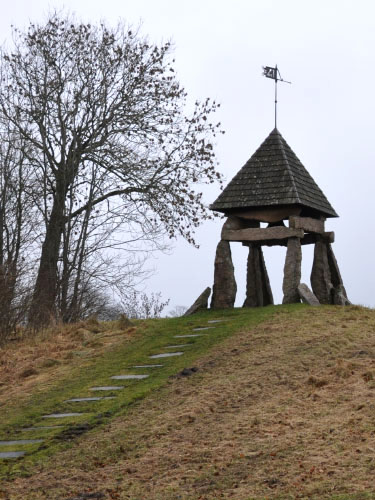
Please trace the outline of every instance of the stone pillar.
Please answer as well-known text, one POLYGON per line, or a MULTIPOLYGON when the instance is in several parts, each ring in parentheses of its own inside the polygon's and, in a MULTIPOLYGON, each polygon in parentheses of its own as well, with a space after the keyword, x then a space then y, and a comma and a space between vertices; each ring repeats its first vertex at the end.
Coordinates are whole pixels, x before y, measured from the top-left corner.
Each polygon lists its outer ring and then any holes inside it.
POLYGON ((234 275, 234 267, 232 261, 230 246, 228 241, 221 240, 217 246, 215 262, 213 293, 211 303, 211 308, 215 309, 228 308, 232 308, 234 305, 236 295, 237 287, 234 275))
POLYGON ((313 265, 310 279, 313 292, 321 304, 332 304, 332 297, 333 285, 331 279, 331 272, 328 257, 327 244, 319 237, 315 244, 313 265))
POLYGON ((273 303, 273 297, 268 275, 264 260, 263 253, 261 247, 257 245, 249 245, 249 252, 247 266, 247 281, 246 298, 243 307, 262 307, 273 303))
POLYGON ((330 271, 331 276, 331 280, 333 287, 333 291, 331 299, 333 304, 338 305, 349 305, 351 304, 348 299, 339 268, 332 247, 330 243, 326 243, 327 247, 327 253, 328 263, 330 271))
POLYGON ((300 238, 293 237, 288 239, 286 259, 284 269, 283 292, 284 293, 283 304, 294 303, 300 303, 300 298, 298 288, 301 278, 301 269, 302 255, 300 238))

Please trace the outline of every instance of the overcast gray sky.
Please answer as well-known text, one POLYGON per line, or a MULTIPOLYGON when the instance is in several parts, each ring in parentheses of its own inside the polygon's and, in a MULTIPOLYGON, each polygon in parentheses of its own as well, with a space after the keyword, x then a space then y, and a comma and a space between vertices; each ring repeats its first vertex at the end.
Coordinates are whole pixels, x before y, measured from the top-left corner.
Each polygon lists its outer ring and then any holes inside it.
MULTIPOLYGON (((216 98, 222 105, 218 117, 227 133, 218 139, 216 148, 221 170, 229 182, 273 128, 273 82, 261 76, 262 65, 278 65, 283 77, 293 85, 279 84, 278 129, 323 191, 339 215, 340 219, 329 219, 326 228, 336 233, 335 251, 349 297, 355 303, 375 307, 374 224, 374 168, 375 164, 374 135, 375 110, 374 97, 375 65, 375 3, 371 0, 227 0, 100 0, 15 0, 11 2, 2 0, 0 24, 2 42, 10 38, 10 25, 25 26, 31 21, 42 20, 51 9, 64 7, 86 21, 104 20, 114 25, 120 18, 137 26, 142 21, 141 32, 156 42, 172 40, 179 78, 193 100, 208 97, 216 98)), ((220 236, 222 221, 204 224, 196 233, 199 251, 179 239, 169 255, 158 255, 152 263, 157 272, 145 287, 146 291, 161 291, 164 298, 171 298, 171 305, 189 305, 206 286, 212 286, 215 249, 220 236)), ((281 287, 285 248, 273 247, 264 251, 276 303, 282 300, 281 287)), ((247 251, 238 244, 232 244, 238 287, 238 306, 244 301, 247 251)), ((312 262, 312 246, 303 248, 303 279, 308 285, 312 262)), ((218 187, 205 190, 207 204, 213 202, 219 192, 218 187)))

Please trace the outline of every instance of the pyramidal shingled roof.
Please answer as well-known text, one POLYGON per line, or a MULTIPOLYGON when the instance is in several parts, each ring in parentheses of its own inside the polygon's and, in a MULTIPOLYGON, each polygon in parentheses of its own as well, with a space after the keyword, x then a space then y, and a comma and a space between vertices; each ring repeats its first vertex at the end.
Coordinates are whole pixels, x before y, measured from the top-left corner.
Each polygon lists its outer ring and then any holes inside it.
POLYGON ((276 128, 275 128, 239 172, 235 176, 210 207, 212 210, 224 212, 237 209, 277 206, 295 204, 315 210, 329 217, 339 217, 323 193, 276 128))

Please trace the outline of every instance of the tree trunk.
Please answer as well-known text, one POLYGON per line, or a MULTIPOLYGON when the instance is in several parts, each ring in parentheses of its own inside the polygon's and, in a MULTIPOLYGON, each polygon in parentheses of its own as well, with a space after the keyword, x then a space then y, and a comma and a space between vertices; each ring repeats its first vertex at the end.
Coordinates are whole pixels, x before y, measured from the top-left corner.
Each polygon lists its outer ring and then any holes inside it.
POLYGON ((64 223, 64 196, 63 194, 55 198, 48 224, 45 239, 43 244, 38 273, 29 314, 29 323, 33 328, 37 328, 48 325, 56 315, 55 303, 57 283, 57 266, 61 240, 64 223))

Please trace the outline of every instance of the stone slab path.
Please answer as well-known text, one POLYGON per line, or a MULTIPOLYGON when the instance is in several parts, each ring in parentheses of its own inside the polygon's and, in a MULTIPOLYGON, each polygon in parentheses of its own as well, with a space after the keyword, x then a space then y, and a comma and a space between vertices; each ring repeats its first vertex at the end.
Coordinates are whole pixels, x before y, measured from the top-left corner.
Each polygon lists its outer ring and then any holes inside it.
POLYGON ((185 354, 182 352, 171 352, 167 353, 163 353, 152 355, 149 356, 150 359, 166 358, 168 357, 179 356, 185 354))
POLYGON ((28 439, 30 440, 24 439, 26 440, 18 440, 4 441, 0 441, 0 446, 10 446, 17 445, 34 444, 41 443, 45 440, 41 439, 28 439))
POLYGON ((155 368, 162 367, 165 365, 159 364, 148 364, 144 365, 136 365, 131 368, 155 368))
POLYGON ((88 390, 92 391, 109 391, 120 390, 124 389, 124 386, 96 386, 98 387, 93 387, 88 390))
POLYGON ((84 414, 85 413, 69 412, 67 413, 54 413, 46 415, 43 415, 42 418, 62 418, 80 416, 84 414))
POLYGON ((189 334, 185 335, 175 335, 174 338, 193 338, 202 336, 205 334, 189 334))
POLYGON ((94 397, 78 398, 74 398, 63 401, 67 403, 72 402, 83 402, 88 401, 86 402, 97 401, 112 399, 116 399, 115 398, 114 396, 107 396, 105 397, 94 397))
MULTIPOLYGON (((0 441, 0 446, 20 446, 25 445, 44 443, 45 439, 14 439, 0 441)), ((116 399, 115 396, 100 396, 96 397, 74 397, 63 402, 67 403, 93 403, 105 400, 116 399)), ((63 413, 53 413, 46 415, 42 415, 41 418, 46 419, 62 419, 72 417, 79 417, 86 414, 81 412, 65 412, 63 413)), ((114 375, 109 378, 115 380, 140 380, 148 378, 150 374, 125 374, 123 375, 114 375)), ((0 459, 15 459, 24 456, 27 450, 12 451, 0 452, 0 459)), ((25 428, 21 428, 20 431, 35 431, 52 430, 67 427, 62 425, 52 426, 45 426, 41 425, 25 428)), ((114 385, 116 386, 95 386, 87 389, 91 391, 117 391, 125 389, 125 386, 114 385)), ((166 358, 183 355, 184 351, 177 351, 173 352, 166 352, 147 356, 152 359, 166 358)), ((164 364, 140 364, 132 368, 143 369, 163 368, 164 364)), ((174 335, 173 338, 196 338, 207 334, 183 334, 181 335, 174 335)), ((164 349, 173 349, 193 346, 194 343, 187 344, 167 345, 164 349)), ((192 328, 195 331, 207 330, 215 328, 214 326, 192 328)), ((226 320, 210 320, 206 323, 219 323, 226 320)))
POLYGON ((11 451, 7 452, 0 452, 0 459, 5 459, 16 458, 24 456, 26 452, 24 451, 11 451))

